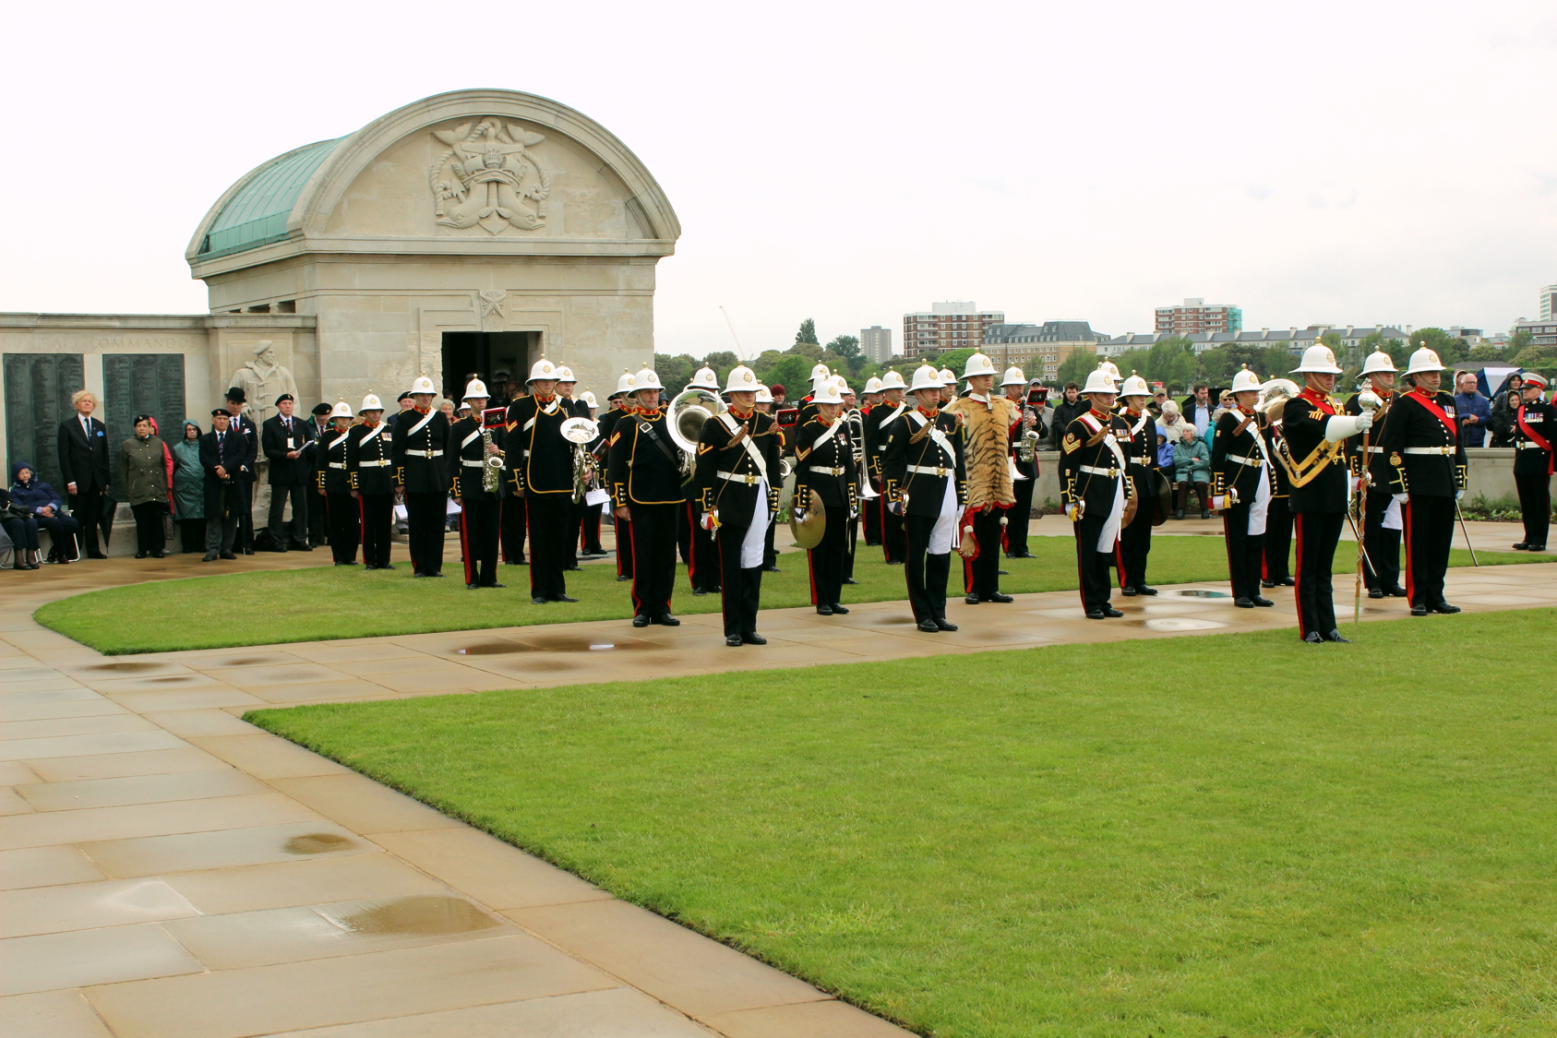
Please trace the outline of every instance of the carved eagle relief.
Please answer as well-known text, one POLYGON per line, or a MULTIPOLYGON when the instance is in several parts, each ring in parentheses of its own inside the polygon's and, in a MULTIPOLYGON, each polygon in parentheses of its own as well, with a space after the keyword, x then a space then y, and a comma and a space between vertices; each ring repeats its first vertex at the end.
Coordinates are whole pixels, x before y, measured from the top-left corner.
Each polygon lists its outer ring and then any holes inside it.
POLYGON ((527 149, 543 142, 546 136, 491 117, 447 130, 432 130, 434 138, 447 148, 429 169, 429 185, 435 201, 436 224, 461 230, 479 227, 493 236, 512 229, 527 231, 544 228, 552 177, 527 149))

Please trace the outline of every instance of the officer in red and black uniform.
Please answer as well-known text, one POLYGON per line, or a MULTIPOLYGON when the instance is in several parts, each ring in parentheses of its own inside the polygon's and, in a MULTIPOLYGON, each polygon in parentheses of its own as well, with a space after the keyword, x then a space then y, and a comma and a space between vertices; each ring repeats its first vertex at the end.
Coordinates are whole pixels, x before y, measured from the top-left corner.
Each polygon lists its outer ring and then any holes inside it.
POLYGON ((566 594, 564 567, 572 557, 576 526, 573 522, 573 444, 561 435, 562 423, 575 416, 555 392, 558 368, 543 357, 534 363, 527 382, 532 394, 511 403, 507 414, 505 448, 505 475, 512 493, 525 499, 530 547, 532 604, 578 601, 566 594))
POLYGON ((445 456, 449 424, 445 414, 431 407, 435 392, 431 379, 421 375, 412 386, 413 408, 400 414, 396 420, 392 447, 397 483, 405 497, 409 529, 408 544, 415 577, 440 578, 444 544, 448 480, 445 456))
POLYGON ((358 415, 363 420, 350 428, 347 443, 347 472, 358 503, 365 570, 393 569, 390 559, 395 484, 393 474, 393 432, 382 420, 384 411, 378 396, 368 394, 358 415))
POLYGON ((347 459, 352 413, 348 404, 339 401, 330 414, 331 422, 317 445, 321 465, 317 471, 317 490, 324 498, 329 529, 329 542, 335 566, 355 565, 360 526, 360 511, 348 471, 347 459))
MULTIPOLYGON (((1381 446, 1370 437, 1358 436, 1348 441, 1350 468, 1355 493, 1363 495, 1364 572, 1370 599, 1407 596, 1400 584, 1400 528, 1386 528, 1384 524, 1393 502, 1390 486, 1392 471, 1381 446)), ((1394 390, 1397 371, 1388 353, 1378 351, 1368 356, 1361 373, 1380 402, 1374 413, 1374 428, 1381 431, 1398 394, 1394 390)), ((1344 413, 1355 416, 1363 412, 1360 392, 1346 401, 1344 413)))
POLYGON ((849 610, 840 603, 849 516, 858 508, 858 480, 847 423, 841 421, 842 398, 834 381, 823 380, 814 393, 811 404, 816 415, 801 427, 796 450, 797 482, 793 506, 809 513, 814 499, 824 507, 826 517, 823 541, 808 552, 812 600, 819 615, 846 614, 849 610))
POLYGON ((1291 480, 1290 508, 1293 514, 1297 543, 1296 597, 1301 636, 1306 643, 1346 642, 1336 627, 1331 569, 1348 508, 1348 473, 1345 462, 1346 439, 1372 428, 1373 415, 1346 416, 1330 395, 1341 372, 1330 349, 1320 343, 1306 349, 1299 367, 1292 372, 1305 376, 1304 391, 1284 404, 1281 421, 1286 453, 1281 458, 1291 480))
POLYGON ((662 387, 655 372, 646 368, 635 376, 623 375, 632 385, 628 406, 613 423, 607 456, 606 479, 616 519, 619 554, 624 540, 629 544, 635 628, 655 623, 676 627, 681 622, 670 613, 675 580, 677 523, 685 506, 680 454, 667 429, 665 415, 658 405, 662 387))
POLYGON ((1120 529, 1135 489, 1126 472, 1125 445, 1129 443, 1130 426, 1113 411, 1117 388, 1109 373, 1101 368, 1090 373, 1081 394, 1090 402, 1090 409, 1069 422, 1061 442, 1060 474, 1061 496, 1065 515, 1073 521, 1076 536, 1081 599, 1087 619, 1119 617, 1124 614, 1110 605, 1109 565, 1116 557, 1120 529))
POLYGON ((1147 584, 1146 574, 1152 536, 1154 475, 1157 470, 1156 425, 1147 408, 1152 399, 1150 388, 1141 376, 1133 373, 1121 386, 1120 394, 1123 404, 1118 413, 1128 427, 1120 442, 1126 454, 1127 472, 1138 507, 1130 522, 1120 531, 1119 570, 1118 576, 1122 594, 1127 597, 1158 595, 1157 590, 1147 584))
POLYGON ((1231 585, 1237 608, 1272 607, 1275 603, 1259 593, 1264 550, 1264 540, 1271 490, 1267 443, 1264 434, 1267 418, 1254 407, 1258 401, 1260 381, 1254 373, 1245 369, 1237 372, 1231 389, 1235 406, 1221 415, 1212 432, 1211 456, 1213 504, 1222 514, 1231 585))
POLYGON ((489 490, 486 475, 493 461, 501 463, 504 428, 491 429, 483 436, 484 413, 489 399, 486 386, 480 379, 474 379, 467 385, 463 401, 470 409, 469 416, 455 423, 449 432, 448 449, 451 493, 461 508, 459 527, 465 580, 468 589, 505 587, 496 578, 499 538, 501 474, 497 473, 489 490))
POLYGON ((889 509, 884 483, 883 459, 890 444, 901 430, 900 421, 910 408, 904 399, 907 388, 900 373, 890 370, 882 380, 882 401, 864 418, 865 458, 867 471, 861 478, 870 478, 881 496, 866 504, 866 508, 876 508, 880 514, 881 544, 887 565, 904 565, 906 553, 902 515, 889 509))
POLYGON ((1444 584, 1456 518, 1457 499, 1465 493, 1468 460, 1459 441, 1459 428, 1453 396, 1439 391, 1443 367, 1434 351, 1424 348, 1413 353, 1405 376, 1413 385, 1395 400, 1378 440, 1392 470, 1390 488, 1401 505, 1404 520, 1406 551, 1406 586, 1414 617, 1434 612, 1446 614, 1459 613, 1461 609, 1444 601, 1444 584))
POLYGON ((1549 382, 1536 372, 1528 372, 1522 388, 1523 403, 1517 411, 1514 426, 1515 453, 1514 476, 1521 506, 1525 531, 1524 540, 1513 545, 1514 550, 1542 551, 1546 549, 1550 518, 1550 484, 1557 453, 1554 449, 1553 437, 1557 435, 1557 409, 1542 398, 1549 382))
POLYGON ((946 604, 952 552, 966 495, 966 474, 963 442, 955 416, 940 410, 940 378, 936 369, 927 365, 916 370, 912 389, 919 405, 899 419, 898 434, 892 437, 883 459, 883 492, 892 513, 902 518, 906 544, 905 573, 912 611, 919 630, 927 633, 958 630, 946 617, 946 604))

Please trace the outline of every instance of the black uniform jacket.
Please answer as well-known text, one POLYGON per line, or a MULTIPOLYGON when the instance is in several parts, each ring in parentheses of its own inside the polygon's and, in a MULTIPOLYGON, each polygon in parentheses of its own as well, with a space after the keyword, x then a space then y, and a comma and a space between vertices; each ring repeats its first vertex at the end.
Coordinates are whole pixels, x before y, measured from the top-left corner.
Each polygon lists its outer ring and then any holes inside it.
POLYGON ((57 440, 58 461, 62 475, 62 489, 75 482, 79 490, 85 490, 91 485, 102 491, 110 486, 110 456, 104 423, 95 418, 89 419, 91 434, 84 428, 78 414, 74 414, 60 423, 57 440))
POLYGON ((799 428, 796 453, 797 480, 796 493, 802 508, 811 509, 810 495, 815 494, 825 506, 854 508, 858 498, 858 483, 848 425, 841 417, 826 425, 819 417, 814 417, 799 428))
POLYGON ((1212 494, 1225 495, 1230 488, 1236 492, 1236 503, 1250 504, 1255 501, 1264 460, 1267 456, 1267 446, 1263 434, 1267 424, 1265 415, 1259 411, 1243 412, 1236 408, 1223 414, 1216 424, 1211 446, 1211 463, 1213 478, 1212 494))
MULTIPOLYGON (((1392 471, 1380 442, 1383 426, 1400 394, 1391 391, 1379 395, 1382 402, 1380 407, 1374 411, 1374 424, 1367 438, 1366 450, 1367 460, 1363 460, 1364 450, 1363 436, 1352 437, 1346 441, 1350 473, 1354 479, 1361 478, 1364 464, 1368 469, 1371 487, 1377 491, 1388 492, 1392 471)), ((1345 414, 1355 416, 1363 412, 1357 401, 1360 394, 1355 394, 1345 402, 1343 410, 1345 414)))
POLYGON ((235 471, 236 478, 252 483, 258 475, 256 469, 258 454, 259 432, 254 423, 246 412, 229 418, 228 434, 238 433, 242 436, 245 446, 245 454, 239 466, 235 471))
POLYGON ((1429 396, 1413 390, 1400 395, 1392 407, 1378 440, 1392 470, 1389 487, 1392 493, 1451 498, 1466 485, 1467 458, 1459 442, 1458 425, 1453 397, 1443 391, 1429 396))
POLYGON ((546 401, 530 396, 512 402, 507 413, 505 451, 506 476, 512 489, 529 494, 573 494, 573 444, 560 434, 561 424, 575 416, 568 402, 554 396, 546 401))
POLYGON ((313 437, 313 430, 308 422, 295 414, 291 419, 291 448, 287 446, 288 434, 283 416, 278 414, 266 420, 261 428, 261 445, 265 456, 270 462, 267 481, 272 486, 281 485, 308 484, 313 467, 310 455, 315 448, 302 449, 313 437), (299 456, 293 460, 286 457, 290 450, 300 450, 299 456))
POLYGON ((1290 498, 1291 482, 1286 470, 1278 459, 1282 442, 1281 425, 1273 422, 1266 428, 1266 440, 1271 460, 1272 482, 1272 498, 1290 498))
POLYGON ((657 407, 651 410, 620 414, 612 425, 606 463, 606 480, 614 506, 679 504, 685 501, 679 450, 668 434, 665 413, 657 407))
MULTIPOLYGON (((724 415, 709 418, 703 425, 699 439, 694 474, 698 508, 704 512, 717 509, 722 523, 746 526, 756 511, 758 480, 762 474, 746 443, 731 444, 734 435, 724 415)), ((776 419, 771 415, 753 411, 743 417, 732 410, 725 413, 749 429, 750 445, 763 460, 768 486, 768 510, 776 513, 782 481, 780 477, 781 438, 776 419)))
MULTIPOLYGON (((501 473, 494 490, 486 491, 483 480, 486 467, 486 454, 480 415, 462 419, 451 426, 446 453, 451 492, 457 497, 474 502, 491 502, 499 499, 501 488, 501 473)), ((495 429, 491 431, 493 442, 502 450, 504 429, 495 429)))
POLYGON ((364 424, 353 425, 348 431, 347 452, 347 471, 353 489, 365 494, 380 495, 394 493, 393 466, 393 432, 386 422, 381 421, 371 428, 364 424))
POLYGON ((1312 477, 1303 486, 1291 485, 1289 507, 1293 513, 1345 513, 1348 503, 1348 469, 1344 460, 1345 447, 1341 443, 1329 444, 1325 437, 1326 423, 1340 411, 1334 400, 1325 394, 1306 389, 1283 404, 1282 433, 1293 465, 1312 459, 1312 477))
POLYGON ((449 424, 446 416, 440 411, 422 412, 413 408, 397 417, 392 444, 392 455, 396 472, 396 483, 408 493, 443 494, 447 489, 447 469, 445 457, 449 424))
POLYGON ((908 412, 895 423, 897 431, 883 456, 884 494, 892 501, 908 500, 904 510, 907 514, 934 518, 940 516, 947 480, 955 480, 954 490, 959 508, 966 502, 966 475, 963 439, 958 433, 959 423, 954 415, 939 410, 930 415, 917 408, 908 412), (932 428, 942 433, 941 443, 930 433, 932 428))
POLYGON ((1514 427, 1515 451, 1514 475, 1550 475, 1553 469, 1553 439, 1557 434, 1557 407, 1544 401, 1537 401, 1521 405, 1514 427), (1532 437, 1536 437, 1545 442, 1544 446, 1532 437))
POLYGON ((1149 412, 1144 411, 1138 415, 1131 414, 1128 408, 1120 408, 1116 414, 1127 426, 1126 431, 1118 437, 1126 457, 1128 472, 1139 487, 1146 488, 1149 473, 1157 468, 1156 435, 1156 424, 1149 412))
POLYGON ((1125 472, 1120 466, 1120 457, 1129 445, 1130 427, 1119 415, 1100 415, 1089 409, 1070 423, 1061 442, 1060 477, 1062 504, 1084 501, 1086 513, 1091 517, 1105 517, 1113 507, 1117 481, 1122 479, 1127 499, 1134 496, 1133 480, 1124 479, 1125 472), (1107 438, 1110 432, 1116 443, 1111 447, 1107 438))
POLYGON ((316 486, 330 493, 346 493, 354 489, 347 468, 348 443, 352 431, 349 427, 344 433, 326 428, 316 448, 320 453, 320 466, 318 470, 316 486))
MULTIPOLYGON (((1026 406, 1025 397, 1014 402, 1018 409, 1018 417, 1009 430, 1010 450, 1017 472, 1031 480, 1036 479, 1039 474, 1039 463, 1035 452, 1033 460, 1029 462, 1021 459, 1019 449, 1028 431, 1025 427, 1026 406)), ((1036 423, 1031 431, 1041 439, 1045 436, 1046 430, 1041 413, 1035 410, 1036 423)), ((1154 423, 1149 422, 1148 426, 1155 430, 1154 423)))
POLYGON ((909 404, 895 405, 885 401, 873 407, 863 418, 863 433, 865 440, 865 460, 869 476, 877 481, 877 489, 884 492, 884 458, 890 441, 902 428, 902 416, 912 409, 909 404))

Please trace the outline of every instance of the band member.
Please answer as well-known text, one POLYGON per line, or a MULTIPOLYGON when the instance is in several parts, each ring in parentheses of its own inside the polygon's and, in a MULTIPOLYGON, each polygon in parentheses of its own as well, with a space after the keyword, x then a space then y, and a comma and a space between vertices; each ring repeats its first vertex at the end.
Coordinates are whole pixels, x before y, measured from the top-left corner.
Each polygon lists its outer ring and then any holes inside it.
MULTIPOLYGON (((1389 487, 1392 472, 1380 445, 1366 442, 1367 436, 1348 441, 1353 492, 1363 497, 1364 574, 1370 599, 1381 599, 1386 596, 1405 597, 1405 589, 1400 586, 1399 554, 1403 521, 1400 506, 1394 502, 1389 487)), ((1389 355, 1377 350, 1367 358, 1361 373, 1381 402, 1374 414, 1374 426, 1381 431, 1397 395, 1394 391, 1396 369, 1389 355)), ((1357 393, 1346 402, 1343 413, 1355 416, 1362 413, 1357 393)))
POLYGON ((1550 482, 1557 456, 1552 441, 1557 424, 1557 409, 1541 398, 1548 384, 1546 378, 1535 372, 1527 372, 1522 389, 1523 402, 1516 414, 1514 476, 1521 506, 1525 533, 1524 540, 1512 546, 1515 550, 1542 551, 1546 549, 1550 517, 1550 482))
POLYGON ((992 394, 996 374, 989 357, 977 352, 969 357, 964 372, 970 393, 949 407, 962 419, 967 486, 963 536, 970 526, 977 550, 971 560, 963 549, 966 603, 1011 602, 1013 597, 999 592, 999 567, 1003 528, 1015 500, 1010 471, 1010 431, 1021 413, 1007 398, 992 394))
POLYGON ((561 435, 561 425, 573 415, 556 394, 557 367, 543 357, 534 363, 527 382, 531 395, 513 402, 508 409, 505 444, 505 475, 511 492, 526 502, 530 556, 532 604, 578 601, 566 594, 564 565, 571 556, 576 526, 572 522, 573 488, 573 444, 561 435))
POLYGON ((436 392, 430 378, 422 376, 415 380, 411 391, 413 407, 397 416, 392 444, 397 486, 406 506, 408 527, 408 547, 415 577, 441 578, 446 518, 447 480, 444 458, 450 422, 442 411, 431 407, 436 392))
POLYGON ((1285 403, 1282 416, 1282 434, 1286 450, 1279 460, 1287 467, 1291 485, 1289 507, 1294 517, 1296 552, 1295 596, 1301 637, 1306 643, 1345 642, 1336 625, 1331 574, 1336 546, 1345 523, 1348 504, 1348 477, 1344 459, 1346 439, 1372 428, 1372 414, 1344 415, 1331 395, 1341 370, 1328 346, 1317 344, 1306 349, 1299 367, 1291 373, 1304 375, 1305 386, 1301 393, 1285 403))
POLYGON ((488 428, 483 413, 489 401, 485 384, 479 379, 473 379, 467 385, 463 402, 469 408, 469 416, 454 423, 449 432, 448 449, 451 494, 460 507, 459 530, 465 582, 469 589, 504 587, 496 579, 499 533, 499 513, 503 428, 488 428))
MULTIPOLYGON (((576 379, 568 365, 557 365, 556 394, 567 417, 591 417, 582 401, 575 399, 576 379)), ((561 563, 564 572, 579 572, 578 540, 587 507, 582 498, 575 500, 570 499, 570 540, 561 563)))
POLYGON ((819 615, 847 614, 849 610, 840 604, 846 536, 850 514, 858 509, 858 485, 849 430, 841 419, 842 399, 835 382, 823 379, 810 400, 816 416, 801 427, 796 451, 797 481, 794 505, 804 512, 813 511, 813 501, 825 508, 824 540, 808 552, 812 601, 819 615))
POLYGON ((966 490, 963 445, 955 417, 939 410, 941 381, 935 369, 927 365, 916 370, 912 390, 919 405, 901 418, 901 427, 889 444, 883 461, 885 494, 893 511, 903 517, 907 555, 905 569, 911 607, 919 629, 927 633, 958 630, 946 617, 946 595, 952 551, 966 490))
POLYGON ((956 376, 947 368, 943 368, 938 373, 938 377, 942 380, 941 399, 943 408, 957 399, 957 389, 958 381, 956 376))
POLYGON ((1272 489, 1269 474, 1269 454, 1264 436, 1265 416, 1254 408, 1259 399, 1260 379, 1247 368, 1236 373, 1231 390, 1236 407, 1220 415, 1212 434, 1212 490, 1214 507, 1222 513, 1232 590, 1237 608, 1272 607, 1275 602, 1260 595, 1260 578, 1264 554, 1264 536, 1272 489))
POLYGON ((767 643, 756 631, 766 533, 778 506, 780 442, 775 419, 754 409, 759 385, 750 367, 738 366, 730 371, 725 388, 731 402, 728 410, 705 421, 699 439, 694 479, 702 517, 715 530, 720 559, 724 630, 727 646, 767 643))
POLYGON ((365 571, 394 569, 390 559, 394 496, 392 432, 382 420, 383 408, 377 396, 370 394, 364 397, 359 416, 363 420, 350 428, 347 443, 347 472, 358 502, 365 571))
MULTIPOLYGON (((765 538, 763 571, 774 573, 782 572, 777 565, 777 556, 774 540, 777 527, 777 508, 770 516, 765 538)), ((772 392, 765 386, 759 385, 754 408, 760 413, 773 416, 775 402, 772 392)), ((784 434, 781 428, 775 433, 780 442, 780 455, 782 459, 784 434)), ((778 481, 783 465, 774 474, 774 478, 778 481)))
MULTIPOLYGON (((624 370, 618 381, 616 392, 609 398, 615 405, 616 410, 610 410, 599 420, 600 430, 606 449, 601 468, 606 469, 611 436, 620 422, 636 413, 636 399, 633 373, 624 370)), ((630 529, 630 518, 623 518, 614 506, 612 516, 616 556, 616 580, 620 582, 633 580, 633 544, 630 529)), ((652 406, 658 408, 658 381, 656 375, 656 390, 652 406)))
MULTIPOLYGON (((585 497, 579 501, 580 514, 579 553, 580 558, 602 558, 607 555, 600 540, 601 523, 604 507, 602 503, 590 504, 585 497)), ((599 412, 598 404, 593 393, 587 390, 578 397, 578 415, 596 422, 597 436, 584 447, 590 452, 597 471, 603 471, 608 441, 596 417, 599 412)))
POLYGON ((1459 500, 1467 482, 1467 458, 1459 440, 1459 428, 1453 396, 1439 391, 1443 367, 1434 351, 1424 348, 1413 352, 1405 375, 1412 387, 1395 401, 1378 437, 1392 470, 1390 487, 1403 509, 1406 550, 1406 586, 1413 616, 1458 613, 1461 609, 1444 601, 1444 582, 1459 500))
MULTIPOLYGON (((528 523, 527 503, 525 497, 515 492, 515 486, 506 467, 500 503, 500 556, 504 565, 526 565, 525 547, 528 523)), ((509 407, 528 395, 528 384, 522 385, 516 380, 510 379, 507 394, 509 407)), ((505 419, 505 437, 507 428, 505 419)))
POLYGON ((680 455, 666 428, 666 417, 659 405, 661 386, 656 373, 646 368, 635 376, 624 375, 629 394, 629 408, 613 423, 606 462, 606 478, 617 523, 619 551, 623 539, 631 541, 631 578, 635 628, 655 623, 674 627, 681 622, 670 613, 676 566, 676 532, 680 514, 685 510, 680 455))
POLYGON ((266 420, 261 431, 262 450, 269 462, 268 480, 271 490, 267 526, 274 551, 289 551, 288 538, 283 526, 284 507, 290 496, 292 508, 290 550, 309 551, 307 490, 312 469, 308 444, 312 438, 310 426, 300 418, 294 417, 295 399, 292 394, 286 393, 277 398, 276 405, 280 413, 266 420))
POLYGON ((348 443, 353 416, 348 404, 343 401, 335 405, 330 415, 331 423, 318 445, 321 459, 317 482, 317 493, 324 499, 330 546, 335 566, 356 565, 356 553, 359 539, 361 515, 347 467, 348 443))
MULTIPOLYGON (((857 475, 861 472, 865 462, 863 440, 863 417, 857 409, 857 397, 842 375, 835 375, 834 380, 843 403, 839 418, 848 426, 851 447, 854 453, 857 475)), ((861 477, 861 504, 859 509, 851 513, 845 537, 845 549, 842 579, 843 585, 858 585, 853 575, 860 523, 859 511, 866 509, 865 482, 861 477)))
POLYGON ((1039 475, 1039 466, 1035 449, 1030 460, 1024 460, 1022 446, 1029 432, 1041 438, 1045 431, 1042 420, 1026 407, 1027 381, 1020 367, 1007 368, 1001 387, 1002 393, 1017 409, 1018 418, 1010 430, 1012 464, 1019 478, 1013 480, 1014 505, 1006 528, 1005 553, 1008 558, 1033 558, 1028 549, 1028 532, 1033 494, 1039 475))
POLYGON ((906 552, 901 511, 888 510, 882 466, 884 454, 889 444, 901 430, 900 420, 909 409, 904 399, 907 389, 901 374, 890 370, 882 379, 882 403, 867 416, 864 424, 866 472, 880 496, 866 503, 865 507, 877 509, 881 525, 881 542, 886 563, 891 566, 904 564, 906 552))
MULTIPOLYGON (((720 592, 718 555, 712 531, 705 527, 696 512, 697 502, 689 499, 683 508, 678 531, 678 545, 688 568, 688 575, 693 595, 698 597, 720 592)), ((683 391, 699 390, 718 395, 720 390, 713 368, 703 367, 696 372, 683 391)))
POLYGON ((1121 592, 1127 597, 1157 595, 1158 591, 1147 584, 1146 573, 1151 544, 1153 514, 1154 474, 1157 469, 1156 428, 1147 407, 1151 400, 1150 388, 1141 376, 1134 373, 1120 387, 1118 412, 1130 429, 1120 442, 1125 451, 1127 471, 1138 507, 1121 529, 1116 561, 1121 592))
POLYGON ((1075 525, 1081 600, 1088 619, 1123 616, 1122 612, 1110 606, 1109 562, 1116 556, 1119 534, 1135 488, 1128 476, 1123 444, 1129 442, 1129 425, 1113 411, 1117 387, 1110 374, 1101 368, 1090 373, 1081 394, 1089 403, 1091 408, 1071 421, 1061 442, 1061 495, 1065 514, 1075 525))
MULTIPOLYGON (((885 510, 877 501, 867 500, 862 502, 864 536, 866 547, 879 547, 881 543, 881 518, 885 510)), ((872 377, 865 382, 860 410, 862 429, 869 427, 871 413, 882 403, 882 383, 880 378, 872 377)), ((862 484, 869 482, 879 495, 880 488, 870 469, 869 445, 865 448, 864 463, 866 471, 861 473, 862 484)), ((862 435, 862 443, 868 444, 868 438, 862 435)))

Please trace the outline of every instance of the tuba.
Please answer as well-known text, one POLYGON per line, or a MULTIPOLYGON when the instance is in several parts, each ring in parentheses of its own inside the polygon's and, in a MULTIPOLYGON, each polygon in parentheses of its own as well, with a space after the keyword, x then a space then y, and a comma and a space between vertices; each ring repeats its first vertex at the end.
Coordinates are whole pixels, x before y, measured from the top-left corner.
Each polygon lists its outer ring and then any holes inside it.
POLYGON ((559 431, 564 438, 573 444, 573 501, 578 504, 590 490, 597 489, 599 485, 598 469, 594 455, 585 446, 599 437, 599 426, 594 420, 582 417, 574 417, 563 422, 559 431))
POLYGON ((727 410, 719 395, 707 389, 691 388, 682 392, 669 402, 666 409, 666 427, 670 437, 682 454, 682 471, 684 477, 690 477, 703 425, 709 419, 727 410))

